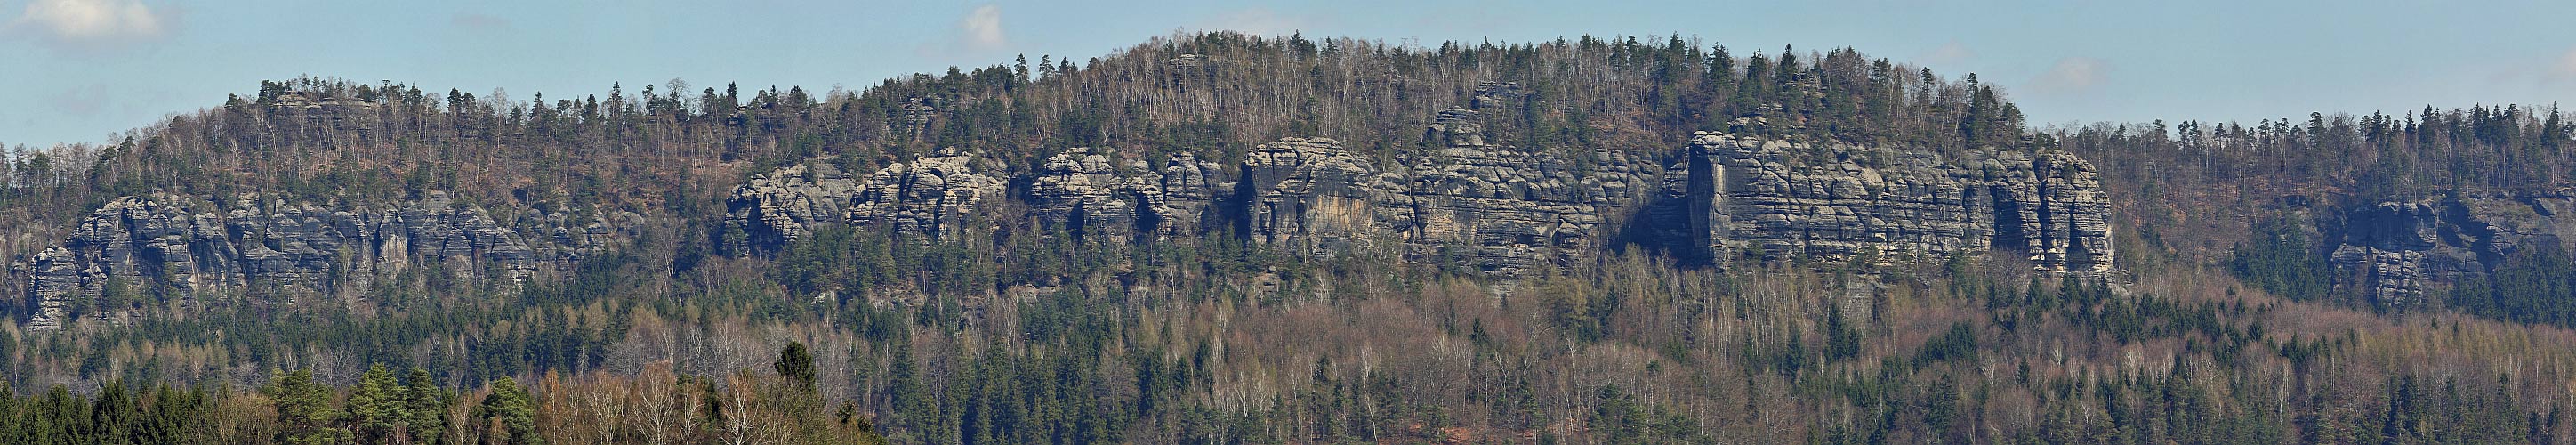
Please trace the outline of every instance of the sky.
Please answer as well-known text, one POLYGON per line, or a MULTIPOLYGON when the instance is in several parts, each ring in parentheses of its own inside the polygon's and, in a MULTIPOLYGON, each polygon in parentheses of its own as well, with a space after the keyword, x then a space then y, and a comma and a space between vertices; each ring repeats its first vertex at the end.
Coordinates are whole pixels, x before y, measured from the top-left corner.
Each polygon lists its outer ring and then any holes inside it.
POLYGON ((1050 55, 1086 59, 1179 31, 1231 30, 1268 35, 1341 36, 1434 46, 1443 41, 1531 42, 1561 37, 1681 34, 1745 54, 1795 45, 1801 53, 1844 47, 2002 86, 2036 124, 2298 118, 2312 111, 2366 113, 2497 104, 2576 103, 2576 1, 1903 1, 1893 0, 1582 2, 1466 1, 905 1, 821 2, 746 0, 724 2, 553 0, 402 2, 315 0, 0 0, 0 144, 38 146, 111 140, 126 130, 222 103, 228 94, 254 95, 259 81, 309 76, 415 84, 427 91, 506 92, 511 99, 604 93, 614 81, 633 89, 680 79, 698 86, 861 88, 898 76, 1050 55))

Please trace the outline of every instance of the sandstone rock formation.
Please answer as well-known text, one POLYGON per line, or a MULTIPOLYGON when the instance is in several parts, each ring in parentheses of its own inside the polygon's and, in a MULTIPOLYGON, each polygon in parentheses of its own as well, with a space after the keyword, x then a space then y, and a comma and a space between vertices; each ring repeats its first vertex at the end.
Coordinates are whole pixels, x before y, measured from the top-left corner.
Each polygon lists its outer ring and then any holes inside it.
POLYGON ((1162 168, 1158 179, 1161 201, 1157 208, 1158 236, 1163 238, 1195 236, 1208 230, 1209 214, 1232 186, 1224 183, 1226 169, 1217 163, 1202 160, 1191 153, 1183 152, 1172 155, 1162 168))
POLYGON ((1241 200, 1242 214, 1237 216, 1243 235, 1259 244, 1307 254, 1331 254, 1343 249, 1372 247, 1372 238, 1398 236, 1406 219, 1405 196, 1399 185, 1405 183, 1401 176, 1381 172, 1374 162, 1353 155, 1332 139, 1292 137, 1254 147, 1242 164, 1234 198, 1241 200))
POLYGON ((2576 210, 2576 195, 2555 191, 2525 191, 2506 193, 2459 193, 2411 202, 2385 202, 2346 214, 2337 245, 2328 260, 2338 274, 2338 288, 2360 290, 2377 302, 2388 307, 2407 307, 2421 303, 2431 285, 2487 272, 2507 256, 2524 248, 2566 248, 2563 242, 2576 238, 2576 218, 2563 217, 2576 210))
MULTIPOLYGON (((1478 110, 1453 109, 1440 113, 1424 135, 1443 147, 1389 163, 1360 156, 1328 138, 1291 137, 1253 147, 1232 172, 1182 153, 1160 168, 1104 150, 1073 148, 1049 157, 1026 176, 1027 217, 1081 236, 1144 239, 1196 236, 1223 226, 1254 243, 1297 254, 1323 256, 1351 250, 1378 250, 1506 278, 1524 275, 1539 266, 1569 264, 1607 249, 1612 236, 1630 230, 1628 241, 1661 246, 1680 256, 1718 264, 1740 261, 1897 264, 2000 251, 2027 258, 2036 271, 2101 274, 2113 268, 2108 201, 2089 162, 2065 153, 1972 150, 1956 161, 1930 151, 1800 143, 1704 131, 1670 165, 1618 150, 1595 150, 1583 156, 1488 145, 1478 110)), ((792 166, 760 176, 738 189, 731 201, 732 219, 758 243, 784 244, 812 225, 886 222, 899 232, 944 238, 1003 183, 994 168, 979 169, 972 155, 952 154, 891 167, 860 180, 825 166, 792 166)))
POLYGON ((737 188, 727 203, 729 223, 745 232, 747 247, 775 248, 798 239, 815 224, 885 225, 900 233, 923 235, 932 239, 949 239, 962 234, 963 226, 985 199, 1000 195, 1005 186, 1001 178, 985 172, 998 171, 997 162, 969 153, 947 150, 937 155, 922 157, 908 163, 896 163, 864 177, 852 177, 823 161, 811 162, 755 176, 750 182, 737 188))
POLYGON ((1660 165, 1613 150, 1596 150, 1586 159, 1571 159, 1548 152, 1526 152, 1506 148, 1460 144, 1440 151, 1437 156, 1425 157, 1413 166, 1405 193, 1411 211, 1403 218, 1411 229, 1405 236, 1410 257, 1464 260, 1463 265, 1499 276, 1519 276, 1535 266, 1566 264, 1604 247, 1599 244, 1627 207, 1653 192, 1660 165))
POLYGON ((1075 147, 1050 157, 1040 165, 1025 194, 1033 218, 1079 236, 1118 239, 1167 239, 1172 236, 1196 234, 1215 185, 1211 178, 1220 173, 1214 164, 1202 162, 1187 153, 1175 154, 1160 171, 1144 160, 1117 161, 1110 153, 1075 147))
POLYGON ((37 254, 21 267, 30 277, 29 296, 38 306, 28 325, 36 329, 57 328, 75 303, 97 300, 112 291, 143 292, 157 287, 179 297, 215 292, 292 297, 367 287, 379 275, 423 264, 449 268, 459 276, 472 279, 488 270, 502 275, 478 278, 520 280, 542 270, 561 271, 610 241, 616 226, 640 225, 640 217, 629 214, 577 226, 562 214, 532 213, 514 227, 497 221, 482 208, 454 202, 436 191, 426 198, 388 206, 325 207, 307 203, 289 203, 275 196, 244 195, 227 204, 186 196, 156 195, 118 198, 85 218, 63 244, 37 254))
POLYGON ((845 224, 851 198, 856 195, 860 182, 829 162, 808 162, 753 176, 748 183, 737 187, 728 201, 728 217, 733 227, 746 229, 748 244, 762 246, 781 246, 798 240, 816 224, 845 224))
MULTIPOLYGON (((1422 134, 1431 148, 1379 159, 1354 153, 1328 137, 1288 137, 1253 147, 1230 169, 1178 153, 1160 167, 1104 149, 1070 148, 1044 159, 1034 170, 1010 175, 953 152, 854 179, 823 167, 792 166, 760 176, 738 189, 730 203, 734 225, 750 233, 752 244, 781 246, 814 224, 891 222, 898 231, 943 237, 1006 177, 1021 178, 1028 219, 1077 235, 1148 240, 1229 231, 1251 242, 1299 255, 1326 256, 1357 250, 1385 252, 1505 278, 1524 276, 1539 267, 1570 264, 1608 249, 1616 234, 1703 263, 1810 261, 1883 265, 2000 251, 2026 257, 2037 271, 2100 274, 2113 267, 2108 201, 2089 162, 2066 153, 1971 150, 1955 161, 1932 151, 1800 143, 1714 132, 1701 132, 1672 162, 1622 150, 1528 149, 1498 145, 1486 119, 1526 99, 1519 84, 1483 81, 1470 92, 1466 106, 1436 112, 1422 134)), ((1172 67, 1195 67, 1206 61, 1185 56, 1172 67)))
POLYGON ((1946 161, 1938 153, 1838 145, 1815 145, 1702 131, 1664 179, 1664 196, 1669 202, 1650 212, 1649 231, 1671 243, 1678 254, 1721 263, 1738 258, 1777 262, 1802 258, 1826 262, 1863 261, 1886 265, 1902 259, 1933 260, 1997 250, 2027 254, 2036 270, 2093 273, 2110 271, 2112 255, 2108 221, 2108 202, 2089 163, 2068 154, 1973 151, 1961 162, 1946 161))

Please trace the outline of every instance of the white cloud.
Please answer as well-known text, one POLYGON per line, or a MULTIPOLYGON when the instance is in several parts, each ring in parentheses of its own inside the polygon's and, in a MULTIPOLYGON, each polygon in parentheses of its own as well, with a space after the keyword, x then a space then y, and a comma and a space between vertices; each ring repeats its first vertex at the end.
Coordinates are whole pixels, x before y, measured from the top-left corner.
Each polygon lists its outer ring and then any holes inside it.
POLYGON ((137 0, 34 0, 27 4, 22 15, 8 25, 13 30, 32 30, 59 43, 78 44, 99 44, 157 37, 164 31, 165 18, 137 0))
POLYGON ((1925 54, 1919 59, 1919 63, 1930 66, 1948 65, 1964 61, 1975 56, 1974 52, 1959 42, 1951 41, 1940 46, 1925 54))
POLYGON ((2032 90, 2043 93, 2058 94, 2071 94, 2091 91, 2106 79, 2111 69, 2107 62, 2098 59, 2086 57, 2069 57, 2061 59, 2054 65, 2029 83, 2032 90))
POLYGON ((961 30, 964 31, 966 47, 981 50, 991 50, 1003 48, 1008 43, 1002 23, 1001 10, 998 5, 985 5, 972 10, 960 23, 961 30))
POLYGON ((2547 77, 2564 80, 2576 80, 2576 48, 2570 48, 2551 66, 2547 73, 2547 77))

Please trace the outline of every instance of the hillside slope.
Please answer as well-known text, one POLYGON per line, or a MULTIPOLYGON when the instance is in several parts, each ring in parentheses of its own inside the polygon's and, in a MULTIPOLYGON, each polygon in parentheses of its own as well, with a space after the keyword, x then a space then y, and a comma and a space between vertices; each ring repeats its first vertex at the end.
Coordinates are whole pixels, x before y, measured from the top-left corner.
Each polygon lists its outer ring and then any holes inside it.
MULTIPOLYGON (((13 154, 0 205, 0 253, 14 258, 0 348, 10 390, 47 396, 0 398, 0 437, 198 437, 227 442, 344 437, 370 441, 534 437, 562 441, 1141 442, 2154 442, 2563 441, 2576 333, 2437 310, 2385 311, 2363 303, 2376 284, 2338 288, 2330 240, 2385 247, 2394 235, 2325 222, 2339 203, 2398 199, 2367 184, 2344 139, 2286 124, 2212 143, 2161 128, 2030 129, 1995 87, 1845 50, 1742 54, 1692 40, 1619 38, 1425 47, 1213 33, 1167 37, 1080 64, 1048 59, 895 79, 856 93, 656 85, 575 99, 425 92, 414 86, 299 79, 143 130, 114 145, 13 154), (133 391, 153 384, 196 385, 196 391, 133 391)), ((2518 110, 2504 147, 2556 147, 2567 130, 2518 110)), ((2447 143, 2404 146, 2414 159, 2444 159, 2448 150, 2552 163, 2539 152, 2447 143)), ((2471 185, 2459 173, 2401 176, 2471 185)), ((2532 188, 2555 179, 2530 177, 2490 185, 2532 188)))

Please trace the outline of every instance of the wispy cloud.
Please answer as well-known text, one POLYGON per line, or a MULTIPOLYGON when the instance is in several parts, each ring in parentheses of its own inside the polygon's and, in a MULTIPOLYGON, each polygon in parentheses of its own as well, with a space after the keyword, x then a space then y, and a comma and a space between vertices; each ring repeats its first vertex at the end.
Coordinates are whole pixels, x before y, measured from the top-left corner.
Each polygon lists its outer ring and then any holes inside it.
POLYGON ((21 16, 9 22, 7 28, 14 32, 28 32, 57 44, 72 46, 90 46, 133 42, 162 36, 169 21, 165 16, 136 0, 33 0, 26 5, 21 16))
POLYGON ((998 5, 986 5, 975 8, 962 20, 959 25, 964 34, 967 47, 979 50, 993 50, 1002 48, 1008 44, 1002 21, 1002 11, 998 5))
POLYGON ((2074 94, 2091 92, 2105 80, 2111 71, 2110 65, 2103 60, 2087 57, 2070 57, 2061 59, 2050 68, 2029 82, 2030 89, 2036 92, 2050 94, 2074 94))
POLYGON ((1975 57, 1975 52, 1956 40, 1944 44, 1924 54, 1918 59, 1919 63, 1930 66, 1938 66, 1955 64, 1966 60, 1975 57))
POLYGON ((2570 48, 2564 53, 2550 66, 2545 75, 2548 79, 2568 81, 2576 81, 2576 48, 2570 48))
POLYGON ((920 57, 936 59, 966 59, 1004 49, 1009 46, 1009 34, 1003 21, 1002 8, 997 5, 983 5, 971 10, 957 22, 952 37, 923 42, 914 49, 920 57))

